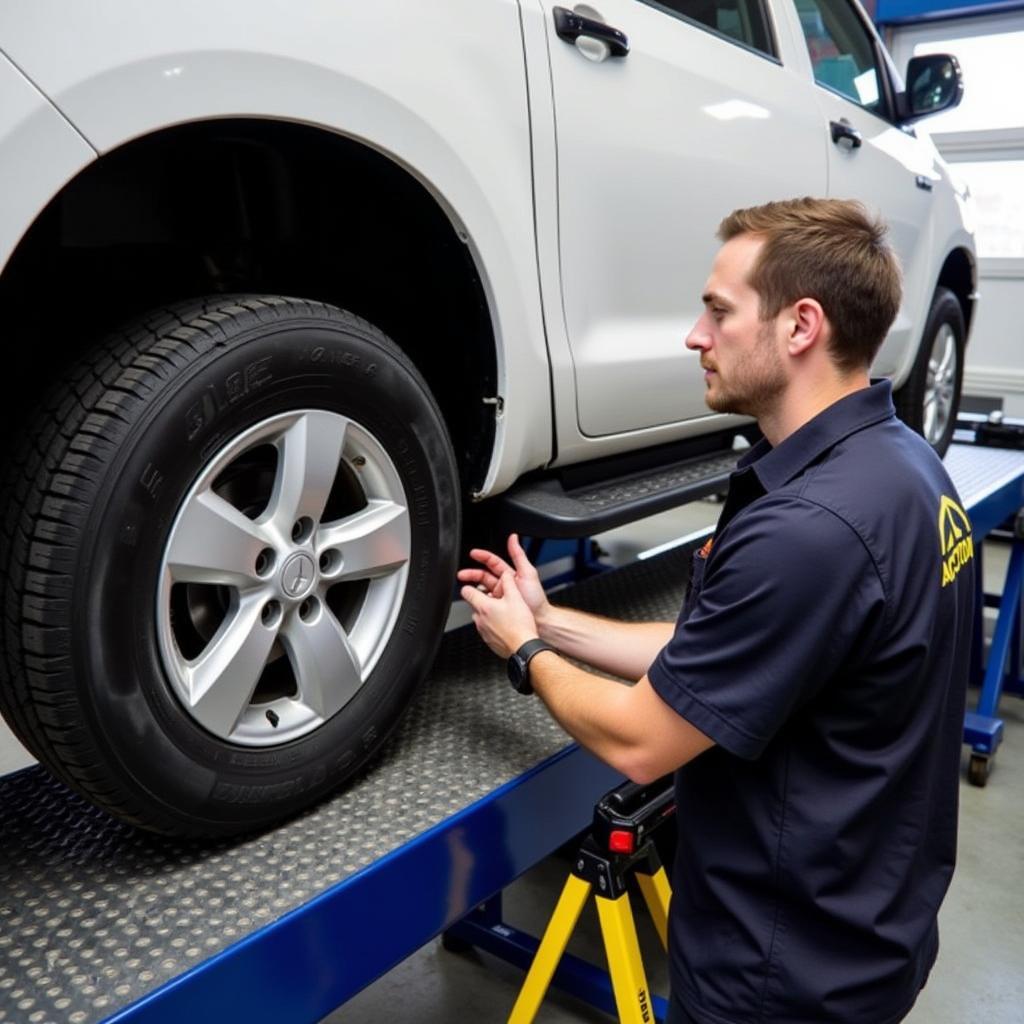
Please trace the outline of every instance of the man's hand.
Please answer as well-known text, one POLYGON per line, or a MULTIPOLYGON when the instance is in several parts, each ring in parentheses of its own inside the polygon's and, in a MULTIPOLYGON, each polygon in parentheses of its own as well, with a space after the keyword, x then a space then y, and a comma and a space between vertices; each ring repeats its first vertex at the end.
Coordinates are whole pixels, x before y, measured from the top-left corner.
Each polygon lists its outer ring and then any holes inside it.
MULTIPOLYGON (((501 658, 507 658, 527 641, 538 637, 539 633, 534 616, 517 586, 516 578, 512 570, 506 567, 506 571, 496 580, 496 584, 486 592, 469 585, 462 587, 461 595, 473 610, 473 621, 481 637, 490 649, 501 658)), ((464 572, 476 572, 476 570, 465 570, 458 575, 462 578, 464 572)))
POLYGON ((459 570, 457 575, 460 582, 476 587, 477 591, 500 599, 503 595, 502 577, 507 573, 513 573, 517 589, 538 623, 546 617, 551 607, 536 569, 529 561, 516 534, 510 534, 508 541, 508 550, 512 566, 498 555, 483 549, 471 549, 470 556, 484 567, 459 570))

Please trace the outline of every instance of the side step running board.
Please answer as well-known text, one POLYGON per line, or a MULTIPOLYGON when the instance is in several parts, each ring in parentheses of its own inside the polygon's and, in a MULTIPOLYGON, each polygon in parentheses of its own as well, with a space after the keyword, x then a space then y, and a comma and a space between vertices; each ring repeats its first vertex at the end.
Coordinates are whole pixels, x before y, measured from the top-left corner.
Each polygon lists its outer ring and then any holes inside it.
POLYGON ((520 532, 531 537, 570 538, 594 534, 727 489, 728 479, 742 452, 729 449, 699 456, 654 469, 567 489, 560 479, 550 476, 522 481, 495 499, 491 511, 500 530, 520 532))

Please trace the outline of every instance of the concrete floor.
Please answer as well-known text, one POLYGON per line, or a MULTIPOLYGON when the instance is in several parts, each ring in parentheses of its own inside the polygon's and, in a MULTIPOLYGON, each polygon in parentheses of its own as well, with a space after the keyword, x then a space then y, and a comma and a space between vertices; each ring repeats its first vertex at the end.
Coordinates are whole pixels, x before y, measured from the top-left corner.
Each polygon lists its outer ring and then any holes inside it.
MULTIPOLYGON (((930 981, 907 1020, 912 1024, 1022 1024, 1024 1020, 1024 701, 1008 696, 999 710, 1007 728, 988 787, 980 790, 962 781, 959 866, 941 912, 942 948, 930 981)), ((324 1024, 342 1024, 377 1019, 396 1024, 448 1024, 453 1021, 496 1022, 505 1020, 522 980, 522 973, 485 953, 448 953, 436 939, 325 1019, 324 1024)), ((714 524, 719 508, 711 501, 697 503, 597 538, 613 562, 622 563, 665 541, 714 524)), ((505 894, 505 917, 514 926, 540 935, 568 872, 568 863, 554 856, 524 875, 505 894)), ((552 991, 537 1018, 538 1024, 566 1024, 609 1021, 608 1017, 571 998, 552 991)), ((666 962, 643 909, 637 915, 648 979, 654 992, 666 994, 666 962)), ((592 903, 578 925, 569 950, 598 964, 605 962, 592 903)), ((33 762, 31 757, 6 733, 0 721, 0 775, 33 762)), ((987 544, 985 565, 987 590, 999 591, 1006 560, 1005 548, 987 544)))

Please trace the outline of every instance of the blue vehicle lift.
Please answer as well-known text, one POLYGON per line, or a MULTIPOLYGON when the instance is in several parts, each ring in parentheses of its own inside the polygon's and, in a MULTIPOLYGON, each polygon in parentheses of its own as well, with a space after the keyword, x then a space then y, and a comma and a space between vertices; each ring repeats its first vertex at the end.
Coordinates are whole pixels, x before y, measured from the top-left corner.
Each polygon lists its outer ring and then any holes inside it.
POLYGON ((967 779, 976 786, 986 785, 997 748, 1002 740, 1004 724, 997 714, 1002 693, 1024 696, 1021 649, 1024 573, 1024 427, 1020 422, 992 423, 980 416, 960 416, 956 438, 963 443, 953 445, 945 459, 971 521, 977 559, 975 617, 972 658, 972 683, 981 687, 975 710, 965 714, 964 742, 971 747, 967 779), (1010 544, 1010 553, 1001 596, 985 593, 983 575, 984 540, 995 532, 1010 544), (998 608, 994 633, 986 660, 984 648, 984 608, 998 608))
MULTIPOLYGON (((237 840, 202 843, 167 839, 139 832, 98 812, 36 766, 0 779, 0 1021, 84 1024, 171 1024, 214 1017, 269 1024, 319 1020, 434 937, 449 931, 449 942, 469 941, 526 966, 537 943, 501 922, 499 895, 514 879, 590 826, 594 805, 623 779, 566 739, 537 701, 525 701, 510 690, 501 664, 484 650, 470 628, 448 634, 431 676, 374 765, 330 800, 271 831, 237 840)), ((674 616, 680 604, 692 542, 623 569, 594 575, 565 593, 565 602, 616 617, 674 616)), ((978 709, 967 716, 965 738, 986 773, 1003 732, 996 710, 1003 690, 1021 693, 1020 632, 1024 544, 1017 535, 978 709)), ((979 542, 1024 506, 1024 452, 956 444, 947 459, 979 542)), ((612 988, 602 971, 565 962, 554 981, 613 1012, 612 988)), ((655 998, 652 1008, 660 1018, 665 1004, 655 998)))

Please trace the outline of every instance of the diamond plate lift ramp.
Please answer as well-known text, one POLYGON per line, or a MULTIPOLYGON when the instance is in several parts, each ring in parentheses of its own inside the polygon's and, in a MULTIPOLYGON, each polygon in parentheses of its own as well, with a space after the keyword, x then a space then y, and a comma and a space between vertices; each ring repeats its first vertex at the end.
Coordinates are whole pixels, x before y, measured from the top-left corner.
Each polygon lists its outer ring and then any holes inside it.
MULTIPOLYGON (((433 671, 393 736, 368 770, 332 798, 270 832, 240 840, 199 843, 158 838, 113 821, 35 767, 0 779, 0 1024, 180 1024, 191 1019, 245 1020, 248 1024, 317 1021, 588 826, 595 801, 622 778, 568 741, 539 703, 511 692, 502 665, 485 650, 469 628, 447 635, 433 671)), ((598 575, 564 593, 565 604, 635 620, 675 618, 682 596, 692 543, 623 569, 598 575)), ((979 538, 1024 504, 1024 453, 953 448, 951 466, 979 538)))

